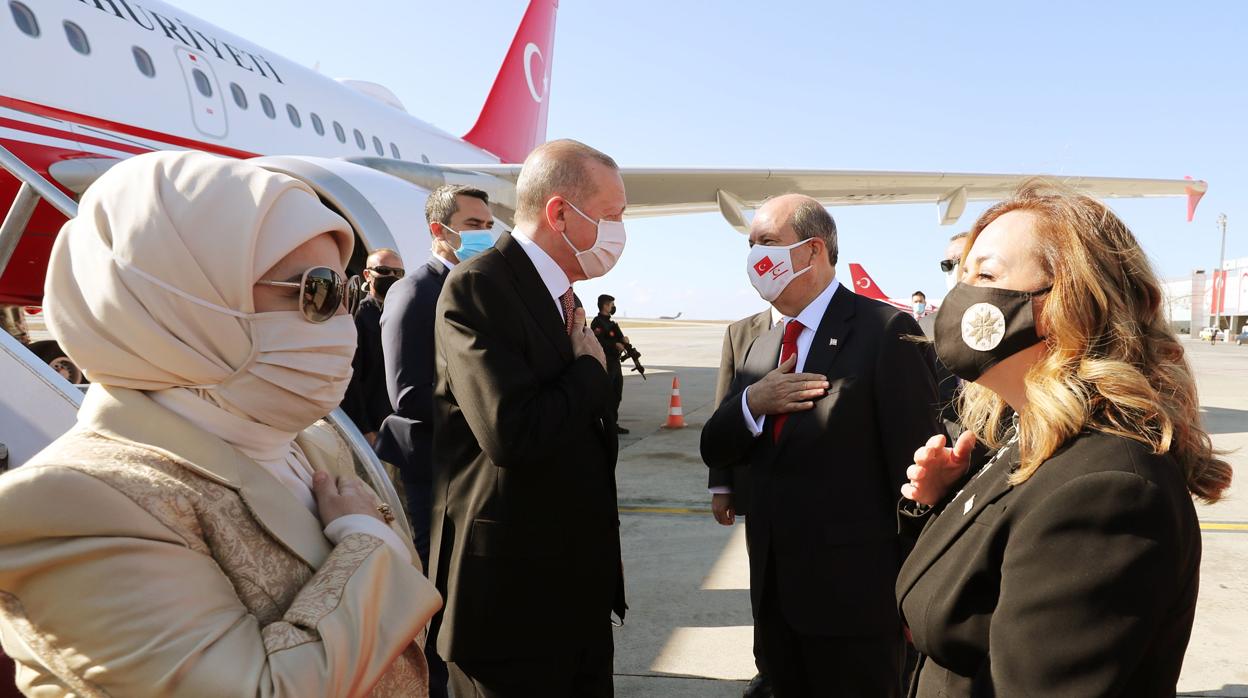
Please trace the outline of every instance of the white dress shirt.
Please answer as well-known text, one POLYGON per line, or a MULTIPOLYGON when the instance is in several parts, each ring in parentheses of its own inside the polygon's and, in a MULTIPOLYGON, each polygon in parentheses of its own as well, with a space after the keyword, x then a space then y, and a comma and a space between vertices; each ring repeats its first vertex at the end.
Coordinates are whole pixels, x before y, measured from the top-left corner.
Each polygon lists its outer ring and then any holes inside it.
POLYGON ((571 287, 571 283, 565 273, 553 259, 526 234, 519 230, 512 230, 512 236, 520 245, 536 269, 543 283, 552 297, 560 316, 566 323, 561 298, 564 293, 571 287))
MULTIPOLYGON (((803 371, 815 334, 831 300, 839 288, 839 282, 834 278, 826 288, 793 319, 804 325, 796 340, 797 350, 797 361, 794 372, 799 373, 803 371)), ((747 425, 755 438, 763 432, 765 415, 755 419, 750 410, 747 402, 748 388, 742 393, 742 410, 747 425)), ((785 326, 791 319, 785 318, 785 326)))

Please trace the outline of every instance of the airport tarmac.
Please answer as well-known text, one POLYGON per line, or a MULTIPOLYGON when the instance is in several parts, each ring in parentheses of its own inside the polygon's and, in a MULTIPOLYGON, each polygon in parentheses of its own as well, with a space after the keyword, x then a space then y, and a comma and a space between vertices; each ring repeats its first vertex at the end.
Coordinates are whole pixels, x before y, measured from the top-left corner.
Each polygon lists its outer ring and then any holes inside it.
MULTIPOLYGON (((648 380, 626 370, 620 423, 632 432, 622 437, 617 475, 629 612, 624 626, 615 630, 615 687, 618 696, 739 696, 754 671, 744 526, 720 527, 710 515, 707 472, 698 455, 700 431, 711 410, 725 322, 623 320, 620 325, 641 353, 648 380), (673 375, 679 378, 686 429, 664 430, 673 375)), ((1197 506, 1204 534, 1201 591, 1194 629, 1179 686, 1181 696, 1248 696, 1248 504, 1240 492, 1248 492, 1248 348, 1191 341, 1185 344, 1198 378, 1205 423, 1217 447, 1228 451, 1237 479, 1222 503, 1197 506)))

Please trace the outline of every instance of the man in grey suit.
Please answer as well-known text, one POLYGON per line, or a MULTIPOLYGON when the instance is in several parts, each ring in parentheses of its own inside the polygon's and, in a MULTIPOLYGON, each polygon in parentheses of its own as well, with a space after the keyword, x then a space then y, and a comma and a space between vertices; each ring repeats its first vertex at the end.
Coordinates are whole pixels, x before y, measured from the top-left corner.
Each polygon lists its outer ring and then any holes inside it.
MULTIPOLYGON (((778 318, 778 312, 771 308, 730 324, 725 333, 716 387, 715 404, 719 404, 727 394, 730 386, 751 345, 756 338, 767 332, 778 318)), ((726 526, 733 525, 738 514, 746 517, 747 528, 750 489, 749 462, 745 459, 731 468, 709 468, 708 489, 712 496, 712 512, 716 522, 726 526)), ((761 645, 756 634, 753 645, 757 674, 746 687, 742 698, 768 698, 772 693, 761 653, 761 645)), ((752 601, 751 605, 752 617, 757 615, 752 601)))

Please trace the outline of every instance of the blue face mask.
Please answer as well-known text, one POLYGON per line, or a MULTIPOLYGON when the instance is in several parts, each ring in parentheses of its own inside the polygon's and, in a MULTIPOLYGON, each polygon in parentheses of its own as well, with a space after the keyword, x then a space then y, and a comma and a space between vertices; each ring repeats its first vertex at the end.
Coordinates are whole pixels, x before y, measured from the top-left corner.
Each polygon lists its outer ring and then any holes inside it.
POLYGON ((457 234, 460 238, 460 245, 454 252, 459 261, 463 262, 493 246, 495 241, 492 231, 467 231, 459 232, 444 225, 444 229, 457 234))

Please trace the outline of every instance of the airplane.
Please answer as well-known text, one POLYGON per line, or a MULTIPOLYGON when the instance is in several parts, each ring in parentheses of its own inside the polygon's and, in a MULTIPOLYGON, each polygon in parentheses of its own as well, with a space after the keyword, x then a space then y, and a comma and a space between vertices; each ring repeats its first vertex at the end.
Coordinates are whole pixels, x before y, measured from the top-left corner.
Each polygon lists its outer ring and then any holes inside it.
MULTIPOLYGON (((410 267, 424 262, 430 253, 422 206, 429 191, 445 183, 470 184, 488 192, 499 230, 511 225, 520 164, 534 146, 545 141, 558 0, 530 0, 474 126, 461 138, 422 121, 387 87, 369 81, 331 78, 159 0, 9 0, 0 20, 0 148, 0 205, 10 209, 0 230, 0 304, 38 309, 47 260, 58 230, 74 209, 73 199, 117 161, 152 150, 193 149, 254 160, 262 166, 301 178, 353 225, 360 243, 348 271, 358 273, 368 251, 382 247, 396 248, 410 267)), ((942 224, 956 223, 969 201, 998 200, 1032 175, 747 168, 656 168, 623 166, 631 217, 718 211, 737 231, 748 231, 748 214, 769 196, 789 191, 804 191, 826 205, 934 203, 942 224)), ((1092 177, 1062 177, 1067 184, 1100 197, 1187 196, 1189 221, 1208 186, 1201 180, 1092 177)), ((66 359, 51 337, 39 355, 50 362, 66 359)))
MULTIPOLYGON (((860 264, 850 262, 849 266, 854 291, 859 294, 888 304, 912 314, 914 310, 913 303, 909 297, 901 298, 889 298, 860 264)), ((926 305, 926 309, 919 317, 934 313, 939 309, 939 303, 928 300, 926 305)))

